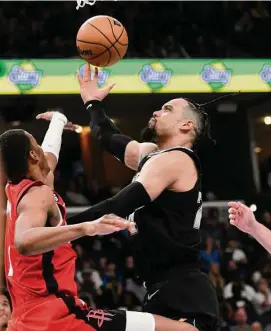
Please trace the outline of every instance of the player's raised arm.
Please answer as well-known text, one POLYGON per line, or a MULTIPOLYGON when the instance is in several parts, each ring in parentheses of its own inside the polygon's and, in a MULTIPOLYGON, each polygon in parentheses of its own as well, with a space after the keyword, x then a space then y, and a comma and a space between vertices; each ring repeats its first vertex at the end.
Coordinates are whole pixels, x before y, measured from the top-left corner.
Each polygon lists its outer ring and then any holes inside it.
POLYGON ((140 161, 144 156, 158 148, 154 143, 140 143, 127 136, 122 134, 118 127, 108 118, 102 106, 101 102, 115 85, 113 84, 104 89, 98 89, 98 68, 95 69, 93 80, 91 80, 91 74, 89 65, 86 65, 84 71, 83 79, 78 72, 78 79, 80 86, 81 95, 87 111, 90 115, 91 129, 92 134, 101 144, 102 148, 124 163, 128 167, 134 170, 137 170, 140 161))
POLYGON ((249 234, 255 238, 270 254, 271 252, 271 231, 263 225, 256 220, 254 214, 250 208, 243 204, 239 202, 230 202, 229 205, 230 206, 229 213, 230 223, 235 226, 240 230, 249 234))
POLYGON ((18 218, 16 221, 15 234, 15 245, 21 255, 34 255, 44 253, 52 250, 63 244, 77 239, 83 236, 103 235, 128 228, 129 230, 132 226, 127 222, 113 215, 107 215, 93 222, 87 222, 75 225, 52 227, 46 227, 47 223, 52 218, 54 214, 59 214, 56 209, 56 205, 52 191, 48 186, 38 186, 30 189, 20 201, 17 208, 18 218))
POLYGON ((41 146, 44 152, 49 166, 51 170, 47 177, 47 183, 52 189, 54 186, 54 171, 58 162, 59 155, 61 147, 63 130, 68 123, 67 119, 65 115, 58 112, 46 112, 37 116, 37 119, 45 119, 51 121, 48 129, 45 135, 43 142, 41 146))
POLYGON ((136 181, 127 186, 113 197, 101 202, 82 212, 67 219, 69 224, 73 224, 87 220, 92 220, 105 214, 112 213, 122 217, 126 217, 133 213, 137 209, 147 205, 158 197, 163 190, 167 188, 179 178, 181 172, 180 165, 182 163, 186 167, 185 162, 187 162, 187 157, 184 153, 176 152, 171 152, 158 155, 147 163, 141 171, 140 175, 136 181))

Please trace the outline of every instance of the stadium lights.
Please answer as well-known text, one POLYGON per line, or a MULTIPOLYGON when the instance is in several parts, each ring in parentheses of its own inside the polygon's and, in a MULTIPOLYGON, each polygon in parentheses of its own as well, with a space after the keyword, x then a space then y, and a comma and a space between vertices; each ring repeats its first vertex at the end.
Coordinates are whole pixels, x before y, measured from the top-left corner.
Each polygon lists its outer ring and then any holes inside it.
POLYGON ((255 147, 254 150, 255 153, 261 153, 262 149, 261 147, 255 147))
POLYGON ((75 132, 79 134, 82 133, 83 129, 81 125, 80 127, 79 124, 75 130, 75 132))
POLYGON ((257 209, 257 206, 254 204, 253 203, 250 207, 250 208, 254 213, 257 209))
POLYGON ((271 116, 266 116, 265 118, 264 116, 264 121, 265 125, 271 125, 271 116))

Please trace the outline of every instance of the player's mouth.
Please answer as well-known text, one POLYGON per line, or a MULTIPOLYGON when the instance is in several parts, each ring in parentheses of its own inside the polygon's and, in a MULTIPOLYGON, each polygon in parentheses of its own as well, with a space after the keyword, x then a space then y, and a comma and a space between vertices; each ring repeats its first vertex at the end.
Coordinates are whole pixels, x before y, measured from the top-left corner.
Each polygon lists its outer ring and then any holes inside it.
POLYGON ((7 317, 9 316, 5 313, 3 313, 1 314, 0 312, 0 320, 5 319, 9 318, 7 317))
POLYGON ((153 117, 149 120, 148 125, 151 129, 152 128, 156 125, 157 119, 153 117))

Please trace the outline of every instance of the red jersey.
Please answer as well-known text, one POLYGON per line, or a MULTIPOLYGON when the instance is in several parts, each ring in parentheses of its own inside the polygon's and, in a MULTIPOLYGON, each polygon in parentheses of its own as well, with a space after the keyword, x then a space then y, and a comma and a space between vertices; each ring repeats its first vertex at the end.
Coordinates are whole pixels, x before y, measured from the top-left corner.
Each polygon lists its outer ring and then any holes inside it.
MULTIPOLYGON (((52 251, 42 254, 31 256, 24 256, 19 253, 14 244, 15 225, 17 218, 17 206, 20 200, 23 196, 31 187, 45 185, 41 182, 26 179, 15 185, 9 183, 6 187, 7 203, 7 215, 5 245, 5 270, 8 289, 12 300, 13 308, 18 307, 32 300, 40 298, 45 298, 51 295, 60 293, 73 296, 77 296, 77 286, 74 279, 75 273, 75 267, 76 255, 70 243, 64 244, 52 251)), ((54 196, 61 215, 61 220, 58 226, 62 226, 66 225, 66 209, 65 204, 60 196, 54 191, 54 196)))

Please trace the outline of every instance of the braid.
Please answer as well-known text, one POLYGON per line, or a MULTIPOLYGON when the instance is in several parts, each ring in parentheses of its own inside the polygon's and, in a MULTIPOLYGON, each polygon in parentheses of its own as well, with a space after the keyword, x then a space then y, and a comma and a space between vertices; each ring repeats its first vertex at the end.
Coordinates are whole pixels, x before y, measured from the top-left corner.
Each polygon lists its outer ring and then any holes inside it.
POLYGON ((205 107, 218 101, 229 97, 232 96, 238 95, 240 92, 236 93, 233 93, 225 95, 219 97, 202 104, 197 103, 188 98, 184 98, 188 103, 188 104, 191 109, 191 110, 195 112, 199 118, 199 126, 196 130, 196 144, 199 139, 206 137, 211 140, 215 143, 211 136, 210 129, 210 118, 207 112, 205 112, 205 107))

